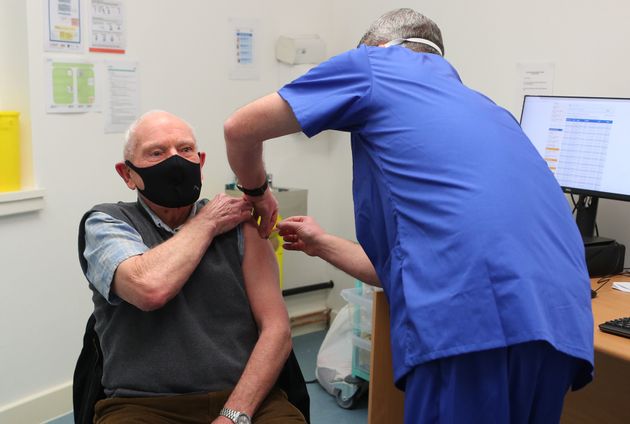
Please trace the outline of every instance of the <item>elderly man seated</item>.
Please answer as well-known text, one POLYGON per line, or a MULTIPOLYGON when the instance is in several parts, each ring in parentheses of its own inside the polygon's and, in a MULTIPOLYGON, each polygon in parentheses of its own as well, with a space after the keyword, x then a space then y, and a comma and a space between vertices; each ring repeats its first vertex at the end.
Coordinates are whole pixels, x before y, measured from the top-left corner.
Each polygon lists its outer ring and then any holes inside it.
POLYGON ((103 352, 103 385, 107 398, 96 403, 94 423, 108 423, 130 421, 151 423, 210 422, 217 423, 304 423, 304 417, 287 399, 286 394, 274 385, 291 349, 290 326, 279 287, 277 262, 269 242, 259 237, 251 216, 251 206, 246 200, 233 198, 220 194, 211 201, 199 199, 205 153, 199 152, 191 126, 178 117, 164 111, 152 111, 139 118, 128 130, 123 160, 114 167, 129 189, 138 191, 138 202, 97 205, 85 214, 80 224, 79 253, 82 267, 93 293, 95 327, 103 352))

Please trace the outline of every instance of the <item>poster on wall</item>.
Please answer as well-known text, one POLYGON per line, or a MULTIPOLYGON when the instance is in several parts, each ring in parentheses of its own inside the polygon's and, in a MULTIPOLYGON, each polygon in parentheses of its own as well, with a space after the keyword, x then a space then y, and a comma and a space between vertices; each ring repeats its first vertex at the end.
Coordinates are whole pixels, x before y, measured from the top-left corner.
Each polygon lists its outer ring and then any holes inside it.
POLYGON ((106 62, 108 94, 109 101, 108 105, 105 109, 105 133, 122 133, 140 116, 140 100, 138 67, 138 63, 129 61, 122 62, 120 61, 113 62, 106 62))
POLYGON ((521 98, 525 95, 549 95, 553 94, 554 63, 517 63, 517 69, 519 74, 519 78, 521 98))
POLYGON ((259 79, 260 74, 259 69, 259 61, 256 52, 256 46, 259 22, 257 20, 229 19, 230 37, 229 36, 230 47, 230 55, 229 78, 235 80, 254 80, 259 79))
POLYGON ((90 25, 89 52, 102 53, 124 54, 126 45, 126 34, 124 20, 124 5, 123 0, 91 0, 90 16, 89 21, 90 25))
POLYGON ((97 102, 96 87, 96 70, 93 63, 83 62, 74 62, 58 61, 48 58, 45 63, 45 74, 46 90, 48 94, 48 98, 46 108, 46 113, 73 113, 93 111, 99 111, 97 102))
POLYGON ((44 19, 44 50, 58 52, 79 53, 83 51, 83 43, 81 29, 81 19, 80 0, 43 0, 46 13, 44 19))

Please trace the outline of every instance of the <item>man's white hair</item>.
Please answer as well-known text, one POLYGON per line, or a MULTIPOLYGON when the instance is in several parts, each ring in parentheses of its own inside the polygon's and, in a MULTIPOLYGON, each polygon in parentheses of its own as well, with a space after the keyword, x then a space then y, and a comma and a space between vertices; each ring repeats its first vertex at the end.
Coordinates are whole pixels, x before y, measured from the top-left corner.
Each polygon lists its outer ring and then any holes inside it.
POLYGON ((148 118, 157 114, 167 114, 176 117, 186 124, 191 131, 196 145, 196 137, 194 129, 187 121, 169 112, 163 110, 155 109, 144 113, 131 124, 126 131, 125 136, 125 141, 123 151, 123 159, 131 161, 138 141, 137 132, 138 127, 148 118))

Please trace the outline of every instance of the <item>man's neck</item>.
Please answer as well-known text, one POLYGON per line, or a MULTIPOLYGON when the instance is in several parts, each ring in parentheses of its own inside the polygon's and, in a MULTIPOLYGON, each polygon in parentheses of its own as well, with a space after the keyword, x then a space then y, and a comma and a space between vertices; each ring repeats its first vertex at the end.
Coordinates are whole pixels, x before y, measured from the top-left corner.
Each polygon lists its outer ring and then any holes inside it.
POLYGON ((185 223, 190 215, 193 205, 176 208, 169 208, 158 205, 143 196, 142 200, 161 220, 173 230, 176 229, 185 223))

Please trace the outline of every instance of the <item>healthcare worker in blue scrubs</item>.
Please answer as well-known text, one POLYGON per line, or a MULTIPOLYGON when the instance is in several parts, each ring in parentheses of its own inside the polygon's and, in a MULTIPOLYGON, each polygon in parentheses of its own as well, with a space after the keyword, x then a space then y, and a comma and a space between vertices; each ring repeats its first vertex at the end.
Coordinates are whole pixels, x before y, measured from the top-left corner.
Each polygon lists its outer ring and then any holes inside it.
POLYGON ((511 114, 483 95, 465 86, 452 66, 445 60, 441 32, 434 22, 411 9, 397 9, 376 20, 355 49, 331 58, 283 88, 236 111, 224 124, 228 158, 241 187, 261 218, 259 233, 267 237, 276 219, 277 203, 266 184, 262 153, 265 140, 301 131, 309 137, 328 129, 351 132, 355 221, 358 244, 327 234, 309 217, 291 217, 278 225, 288 248, 318 256, 361 280, 384 287, 390 306, 393 364, 396 384, 405 391, 405 423, 558 423, 567 390, 580 388, 591 380, 593 357, 593 326, 589 283, 582 242, 564 195, 551 172, 511 114))

